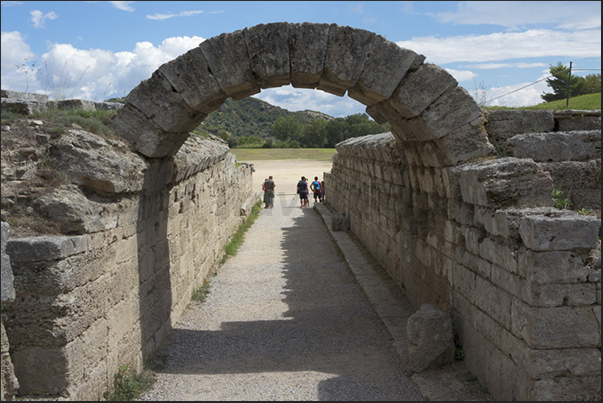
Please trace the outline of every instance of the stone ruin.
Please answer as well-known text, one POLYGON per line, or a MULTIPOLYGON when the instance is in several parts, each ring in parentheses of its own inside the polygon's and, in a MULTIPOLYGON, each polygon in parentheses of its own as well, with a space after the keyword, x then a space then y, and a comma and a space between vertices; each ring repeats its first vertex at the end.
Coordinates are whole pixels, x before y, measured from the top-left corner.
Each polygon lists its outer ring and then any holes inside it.
MULTIPOLYGON (((6 246, 14 274, 16 299, 3 307, 3 318, 11 348, 11 356, 23 394, 62 396, 75 400, 100 399, 122 363, 139 369, 145 359, 152 355, 188 302, 193 284, 198 284, 209 269, 248 202, 251 172, 238 168, 223 146, 196 144, 188 133, 228 98, 241 99, 267 88, 291 84, 299 88, 314 88, 340 96, 346 94, 367 106, 366 112, 379 123, 390 122, 391 133, 355 138, 338 144, 332 171, 324 176, 329 188, 328 201, 344 218, 341 229, 351 228, 417 307, 427 303, 449 315, 465 354, 465 364, 497 400, 579 400, 601 392, 600 335, 601 325, 600 218, 554 207, 553 190, 563 190, 576 209, 600 210, 600 111, 482 111, 469 94, 443 68, 424 62, 426 58, 368 31, 335 25, 274 23, 260 25, 211 38, 157 70, 130 93, 112 121, 113 128, 132 146, 132 188, 112 194, 88 192, 80 196, 104 214, 85 214, 81 221, 91 224, 78 236, 9 240, 6 246), (223 184, 224 197, 211 184, 223 184)), ((106 182, 85 180, 83 187, 106 182)))

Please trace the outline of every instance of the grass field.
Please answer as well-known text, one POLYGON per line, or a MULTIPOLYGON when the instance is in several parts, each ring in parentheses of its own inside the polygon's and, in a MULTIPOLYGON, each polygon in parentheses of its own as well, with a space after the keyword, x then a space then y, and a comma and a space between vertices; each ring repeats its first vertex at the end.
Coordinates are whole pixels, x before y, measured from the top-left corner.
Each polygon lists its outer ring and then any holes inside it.
POLYGON ((540 110, 564 110, 568 109, 589 110, 594 110, 601 109, 601 93, 596 93, 594 94, 588 94, 575 97, 569 99, 569 105, 566 106, 567 101, 566 99, 543 103, 531 106, 514 108, 506 107, 484 107, 484 109, 491 110, 510 109, 517 110, 515 109, 540 110))
POLYGON ((308 148, 285 149, 279 148, 239 149, 234 148, 236 149, 231 149, 231 153, 235 154, 238 161, 260 161, 294 159, 321 161, 332 161, 332 156, 337 153, 335 148, 314 149, 308 148))

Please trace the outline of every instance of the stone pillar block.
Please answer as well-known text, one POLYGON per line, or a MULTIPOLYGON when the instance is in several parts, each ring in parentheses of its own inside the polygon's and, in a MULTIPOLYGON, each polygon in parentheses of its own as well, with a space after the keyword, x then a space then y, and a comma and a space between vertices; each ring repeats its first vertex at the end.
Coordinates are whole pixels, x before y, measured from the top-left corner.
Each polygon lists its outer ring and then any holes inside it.
POLYGON ((423 304, 420 309, 408 318, 407 325, 407 341, 409 361, 407 368, 409 371, 419 373, 429 369, 435 368, 439 365, 451 362, 454 360, 455 349, 453 337, 453 331, 451 318, 443 312, 428 304, 423 304))
POLYGON ((374 33, 360 29, 356 29, 349 27, 340 27, 333 23, 330 27, 325 62, 325 69, 317 87, 319 89, 339 96, 343 96, 347 90, 355 86, 359 81, 364 65, 377 37, 374 33))
POLYGON ((241 99, 260 92, 256 83, 247 48, 244 36, 243 31, 239 30, 232 33, 227 33, 208 39, 201 43, 200 48, 207 61, 210 69, 222 91, 227 95, 235 99, 241 99))
POLYGON ((256 83, 261 88, 278 87, 290 84, 290 62, 289 39, 289 23, 273 23, 271 24, 260 24, 253 27, 244 29, 243 34, 249 53, 252 69, 256 76, 256 83))
POLYGON ((221 90, 214 76, 209 70, 208 64, 200 48, 193 49, 173 60, 160 66, 158 70, 170 83, 173 87, 182 97, 191 109, 207 114, 215 110, 225 101, 228 96, 221 90))

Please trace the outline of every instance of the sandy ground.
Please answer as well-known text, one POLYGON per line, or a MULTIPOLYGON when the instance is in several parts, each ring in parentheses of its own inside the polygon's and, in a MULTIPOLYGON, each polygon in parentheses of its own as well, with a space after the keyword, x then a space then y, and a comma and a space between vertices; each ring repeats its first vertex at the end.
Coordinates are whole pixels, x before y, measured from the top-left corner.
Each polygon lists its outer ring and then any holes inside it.
POLYGON ((302 175, 308 178, 310 183, 316 176, 321 180, 323 179, 323 173, 331 171, 332 165, 332 161, 293 160, 289 159, 287 160, 242 161, 238 162, 248 162, 254 165, 255 171, 253 174, 253 189, 256 191, 261 191, 261 184, 271 174, 276 184, 276 194, 296 194, 296 186, 302 175))

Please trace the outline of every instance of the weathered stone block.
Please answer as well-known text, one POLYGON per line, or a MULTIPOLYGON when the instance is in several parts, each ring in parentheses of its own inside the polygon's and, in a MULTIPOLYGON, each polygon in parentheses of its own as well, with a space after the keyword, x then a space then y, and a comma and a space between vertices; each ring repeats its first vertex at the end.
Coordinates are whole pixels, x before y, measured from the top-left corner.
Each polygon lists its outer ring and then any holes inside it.
POLYGON ((439 365, 453 361, 455 352, 452 324, 451 318, 443 312, 428 304, 423 304, 420 309, 408 318, 407 325, 407 341, 409 362, 407 368, 410 371, 419 373, 429 369, 435 368, 439 365))
POLYGON ((403 118, 412 118, 420 114, 446 91, 455 87, 458 83, 451 75, 442 68, 434 64, 426 63, 417 68, 416 71, 409 72, 401 81, 398 87, 394 92, 388 102, 403 118))
POLYGON ((253 27, 244 29, 243 34, 247 47, 252 68, 256 76, 256 83, 261 88, 277 87, 290 84, 290 63, 289 40, 289 23, 273 23, 271 24, 260 24, 253 27))
POLYGON ((524 302, 517 299, 513 301, 511 309, 512 313, 511 332, 522 338, 533 349, 556 349, 585 347, 586 348, 595 348, 600 346, 600 326, 592 306, 582 307, 549 307, 545 308, 531 307, 524 302))
POLYGON ((166 63, 159 67, 158 71, 163 74, 173 87, 183 98, 191 109, 207 114, 218 108, 228 97, 220 88, 214 76, 211 71, 201 49, 197 47, 171 61, 166 63))
POLYGON ((174 155, 188 136, 188 132, 182 133, 168 133, 160 127, 132 105, 126 104, 112 119, 110 124, 116 132, 130 143, 135 150, 150 158, 159 158, 174 155))
POLYGON ((486 112, 486 117, 487 121, 486 128, 488 135, 493 143, 499 143, 517 134, 528 133, 540 133, 553 131, 555 124, 552 111, 548 110, 530 111, 532 110, 491 110, 486 112))
POLYGON ((437 161, 432 166, 441 167, 459 165, 468 161, 481 159, 493 153, 494 149, 493 145, 488 142, 486 133, 483 127, 483 118, 479 117, 473 121, 463 126, 432 142, 436 151, 437 161))
POLYGON ((596 289, 597 290, 596 284, 592 283, 581 284, 576 282, 575 284, 531 284, 530 288, 525 291, 523 299, 531 306, 536 307, 580 306, 589 306, 597 303, 596 289))
POLYGON ((601 130, 592 130, 590 131, 556 132, 546 133, 533 133, 516 135, 507 140, 505 149, 515 157, 520 158, 530 158, 537 162, 583 161, 597 159, 601 158, 601 130))
POLYGON ((468 203, 491 208, 503 208, 507 206, 550 206, 553 202, 552 197, 553 183, 549 174, 543 171, 534 161, 527 159, 503 158, 464 165, 461 169, 460 181, 463 200, 468 203))
POLYGON ((389 98, 397 87, 404 76, 412 66, 417 66, 424 60, 424 56, 418 55, 413 51, 400 47, 396 44, 378 36, 375 40, 374 46, 368 57, 363 69, 357 85, 349 90, 348 95, 352 98, 368 106, 376 104, 389 98))
MULTIPOLYGON (((413 134, 415 138, 421 141, 427 141, 441 138, 457 129, 458 129, 480 117, 482 112, 474 100, 463 87, 456 87, 444 93, 432 103, 418 116, 405 121, 405 131, 413 134)), ((488 141, 484 131, 484 142, 488 141)))
POLYGON ((6 247, 6 252, 10 257, 12 262, 17 263, 47 261, 62 259, 66 257, 86 251, 86 238, 81 236, 42 236, 38 237, 33 237, 10 239, 6 247))
POLYGON ((208 64, 210 69, 222 91, 234 99, 240 99, 261 92, 256 83, 244 37, 243 31, 239 30, 232 33, 227 33, 208 39, 201 43, 200 48, 208 64))
POLYGON ((347 27, 342 27, 332 24, 329 29, 329 34, 326 53, 325 66, 322 77, 320 79, 317 88, 319 89, 342 97, 348 89, 354 87, 358 82, 369 53, 372 49, 377 36, 373 33, 368 31, 347 27))
POLYGON ((506 328, 509 329, 512 322, 512 304, 515 299, 512 295, 497 286, 491 282, 477 275, 476 280, 476 288, 475 305, 485 313, 506 328))
POLYGON ((339 213, 334 213, 332 216, 331 227, 333 231, 348 231, 350 228, 350 222, 349 218, 344 211, 339 213))
POLYGON ((600 220, 595 217, 582 215, 572 212, 565 213, 560 212, 544 215, 532 215, 524 217, 520 220, 519 232, 523 241, 528 248, 536 251, 559 250, 572 250, 584 248, 592 249, 597 245, 600 226, 600 220))
POLYGON ((291 81, 292 87, 303 88, 316 88, 323 73, 326 53, 329 29, 329 24, 322 24, 302 23, 300 24, 291 24, 289 28, 289 38, 291 81))
POLYGON ((165 132, 176 133, 187 133, 197 127, 207 114, 192 109, 164 76, 157 71, 148 79, 143 81, 129 93, 126 99, 126 103, 131 105, 138 110, 165 132))
POLYGON ((590 271, 589 267, 585 265, 585 257, 570 251, 560 251, 536 252, 529 250, 525 250, 519 255, 518 264, 518 270, 520 274, 525 277, 530 284, 553 284, 558 283, 563 284, 578 283, 582 283, 586 282, 590 271))

